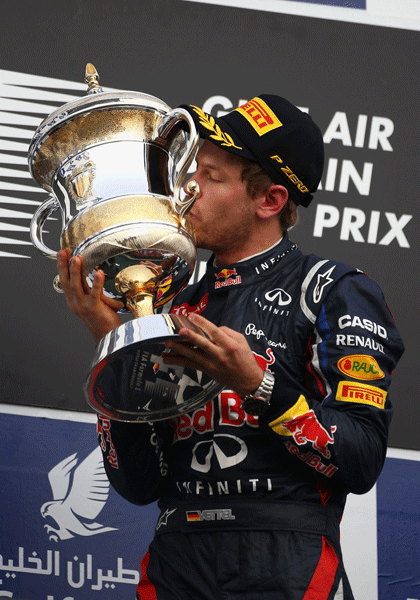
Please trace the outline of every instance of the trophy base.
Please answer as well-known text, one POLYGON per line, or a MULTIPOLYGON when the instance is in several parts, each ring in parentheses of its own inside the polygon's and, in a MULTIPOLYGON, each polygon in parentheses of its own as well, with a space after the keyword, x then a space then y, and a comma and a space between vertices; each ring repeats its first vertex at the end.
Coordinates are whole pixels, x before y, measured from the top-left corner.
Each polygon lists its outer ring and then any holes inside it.
POLYGON ((197 330, 196 326, 185 317, 178 315, 160 314, 133 319, 113 330, 102 339, 97 348, 90 371, 85 383, 84 390, 88 404, 98 413, 115 420, 129 422, 150 422, 174 418, 200 407, 216 396, 225 387, 213 380, 203 372, 164 363, 162 355, 165 351, 165 341, 182 339, 179 335, 179 330, 185 327, 197 330))

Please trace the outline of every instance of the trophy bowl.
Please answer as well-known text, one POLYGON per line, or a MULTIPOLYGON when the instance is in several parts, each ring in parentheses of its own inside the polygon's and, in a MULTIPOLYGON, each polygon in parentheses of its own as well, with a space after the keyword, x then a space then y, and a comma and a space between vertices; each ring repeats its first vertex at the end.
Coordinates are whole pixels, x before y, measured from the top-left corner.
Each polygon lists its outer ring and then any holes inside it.
MULTIPOLYGON (((87 96, 64 105, 48 116, 37 129, 29 146, 28 163, 31 175, 50 195, 33 215, 30 226, 31 242, 45 257, 56 259, 58 253, 45 245, 43 238, 45 221, 56 211, 60 211, 62 224, 60 247, 83 259, 83 275, 90 286, 97 269, 105 272, 104 294, 122 300, 133 318, 105 336, 98 344, 84 387, 87 402, 96 412, 116 420, 145 422, 171 418, 203 405, 221 390, 222 386, 200 372, 164 364, 165 340, 180 339, 179 331, 183 326, 198 330, 185 316, 156 313, 187 284, 194 270, 196 258, 195 238, 188 213, 199 193, 198 183, 191 181, 185 194, 182 184, 198 149, 199 136, 189 112, 182 109, 172 109, 161 100, 145 93, 126 91, 103 91, 96 68, 89 63, 86 67, 87 96)), ((54 281, 55 290, 61 291, 58 275, 54 281)))

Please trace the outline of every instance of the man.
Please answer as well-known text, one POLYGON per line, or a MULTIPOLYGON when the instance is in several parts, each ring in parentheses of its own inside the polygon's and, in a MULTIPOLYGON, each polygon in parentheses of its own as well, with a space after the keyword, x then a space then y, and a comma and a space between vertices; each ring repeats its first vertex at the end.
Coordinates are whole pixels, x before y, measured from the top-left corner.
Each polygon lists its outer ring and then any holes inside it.
MULTIPOLYGON (((142 562, 138 598, 165 600, 261 599, 268 600, 349 600, 353 598, 343 565, 339 540, 339 525, 347 493, 365 493, 374 485, 384 462, 392 408, 387 392, 394 368, 404 347, 379 287, 360 271, 334 261, 303 255, 288 238, 287 229, 297 221, 296 205, 308 206, 322 176, 324 151, 321 133, 310 117, 279 96, 261 95, 217 120, 195 106, 186 106, 205 141, 197 154, 197 170, 194 177, 201 189, 191 214, 198 246, 213 251, 203 279, 177 296, 169 310, 187 316, 208 335, 202 337, 187 329, 180 332, 190 344, 168 342, 166 362, 197 368, 226 386, 217 399, 187 415, 154 424, 110 423, 100 417, 98 430, 108 476, 115 489, 131 502, 143 504, 157 500, 162 511, 150 550, 142 562)), ((83 319, 97 341, 119 324, 118 304, 102 297, 103 273, 96 273, 91 292, 81 281, 80 261, 60 252, 58 265, 61 282, 71 309, 83 319)))

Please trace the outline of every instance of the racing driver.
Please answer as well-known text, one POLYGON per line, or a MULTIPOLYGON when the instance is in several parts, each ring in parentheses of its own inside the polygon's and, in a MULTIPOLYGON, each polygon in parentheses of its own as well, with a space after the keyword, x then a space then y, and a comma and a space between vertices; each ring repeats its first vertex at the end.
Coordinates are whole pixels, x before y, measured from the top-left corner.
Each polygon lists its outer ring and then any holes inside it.
MULTIPOLYGON (((203 139, 193 177, 201 189, 191 213, 198 247, 213 252, 201 281, 184 289, 165 310, 185 315, 208 335, 202 336, 189 329, 180 330, 187 343, 167 342, 167 363, 198 369, 225 386, 216 399, 186 415, 154 423, 127 423, 99 418, 98 433, 108 477, 117 492, 131 502, 142 505, 157 501, 161 511, 153 541, 141 564, 142 575, 137 591, 138 600, 350 600, 354 598, 344 569, 338 528, 348 493, 364 494, 375 484, 384 463, 392 407, 388 392, 391 376, 404 348, 392 316, 377 284, 356 268, 312 255, 303 255, 287 233, 297 220, 297 206, 308 206, 323 174, 324 150, 321 132, 309 116, 279 96, 262 94, 218 119, 194 105, 183 106, 192 116, 203 139)), ((102 290, 104 273, 97 271, 90 291, 81 282, 81 258, 70 260, 63 250, 58 257, 59 274, 69 307, 85 322, 96 342, 120 324, 119 304, 104 297, 102 290)))

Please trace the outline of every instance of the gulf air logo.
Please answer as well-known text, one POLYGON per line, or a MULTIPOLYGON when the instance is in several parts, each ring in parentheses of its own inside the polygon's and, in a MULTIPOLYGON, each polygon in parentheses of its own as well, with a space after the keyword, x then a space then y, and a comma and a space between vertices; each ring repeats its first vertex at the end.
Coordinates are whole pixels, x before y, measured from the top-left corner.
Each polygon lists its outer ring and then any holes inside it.
POLYGON ((76 452, 62 460, 52 468, 48 474, 53 499, 43 504, 41 508, 41 516, 49 522, 44 527, 51 541, 66 540, 79 536, 91 536, 117 530, 114 528, 92 521, 97 518, 108 500, 110 485, 104 468, 101 450, 98 445, 80 464, 76 452))
POLYGON ((342 358, 338 361, 337 365, 342 373, 355 379, 366 380, 377 380, 385 377, 384 373, 380 368, 375 358, 369 355, 357 355, 349 355, 342 358))
POLYGON ((236 109, 241 115, 245 117, 257 134, 261 136, 283 125, 272 110, 270 108, 264 101, 257 97, 256 97, 236 109))

